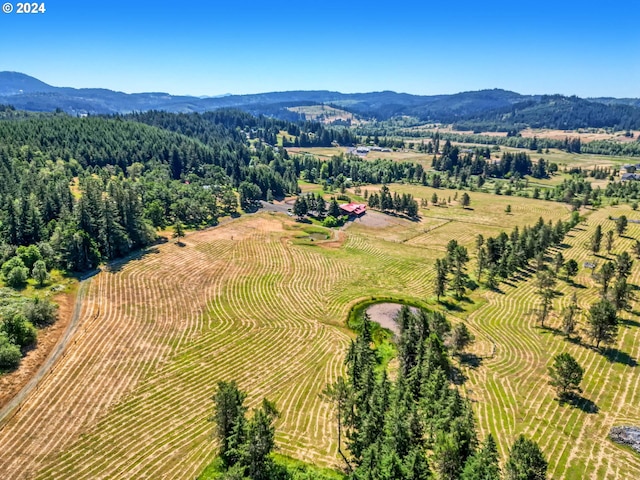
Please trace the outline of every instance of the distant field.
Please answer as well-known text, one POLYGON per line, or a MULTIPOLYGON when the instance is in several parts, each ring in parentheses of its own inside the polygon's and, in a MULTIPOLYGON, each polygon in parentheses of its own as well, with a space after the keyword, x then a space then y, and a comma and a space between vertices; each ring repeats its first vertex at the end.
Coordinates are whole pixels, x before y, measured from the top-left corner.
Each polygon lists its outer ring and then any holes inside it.
MULTIPOLYGON (((565 138, 580 138, 581 141, 586 143, 597 140, 607 140, 625 143, 635 141, 640 135, 640 131, 632 131, 634 137, 625 137, 625 131, 618 131, 610 133, 603 129, 589 129, 567 130, 543 129, 537 129, 527 128, 520 132, 523 137, 530 138, 534 137, 561 140, 565 138)), ((501 137, 505 137, 507 132, 479 132, 455 130, 449 125, 423 125, 412 128, 417 131, 428 131, 445 133, 472 134, 501 137)))
POLYGON ((309 148, 287 147, 287 151, 290 155, 293 154, 297 155, 300 154, 306 154, 313 155, 325 159, 329 159, 331 156, 343 154, 349 150, 348 147, 315 147, 309 148))
MULTIPOLYGON (((433 295, 434 260, 444 255, 446 243, 453 237, 471 250, 477 234, 492 235, 534 223, 539 216, 552 221, 569 218, 564 204, 471 192, 471 209, 464 209, 453 201, 455 190, 437 189, 438 196, 452 199, 450 206, 422 208, 419 223, 371 211, 344 231, 333 232, 295 222, 285 215, 265 212, 239 218, 218 227, 186 236, 183 247, 171 242, 91 279, 78 331, 64 357, 0 433, 0 470, 11 479, 194 478, 214 456, 215 446, 211 439, 212 394, 217 381, 236 379, 253 407, 266 395, 281 409, 277 438, 281 453, 322 465, 337 465, 336 429, 328 406, 318 397, 325 384, 343 373, 343 357, 352 334, 343 327, 351 305, 360 300, 381 295, 425 301, 438 308, 433 295), (512 214, 503 212, 507 203, 512 205, 512 214)), ((527 278, 500 285, 501 293, 479 289, 450 318, 454 321, 466 318, 478 340, 472 349, 479 357, 478 367, 461 366, 468 379, 462 388, 472 398, 482 436, 493 431, 503 458, 517 433, 527 433, 540 443, 549 461, 552 478, 640 479, 640 458, 606 439, 610 426, 637 422, 640 417, 640 376, 635 365, 640 357, 640 330, 637 307, 625 319, 611 362, 590 348, 567 342, 552 330, 537 328, 530 312, 537 306, 532 281, 527 278), (545 370, 555 352, 570 351, 586 369, 583 396, 598 407, 597 414, 556 404, 545 370)), ((601 222, 605 231, 612 227, 607 215, 640 215, 623 206, 589 213, 588 220, 569 234, 563 254, 581 263, 591 257, 584 246, 596 225, 601 222)), ((598 296, 589 272, 581 268, 577 279, 580 304, 585 310, 598 296)), ((429 200, 434 188, 394 184, 389 189, 429 200)), ((619 252, 640 236, 640 225, 630 224, 628 238, 615 240, 614 252, 619 252)), ((560 279, 554 312, 566 304, 572 287, 560 279)), ((640 284, 640 262, 636 261, 630 282, 640 284)))
MULTIPOLYGON (((418 163, 422 165, 426 168, 430 168, 433 156, 432 154, 425 154, 420 152, 409 150, 399 151, 384 152, 372 151, 361 157, 368 160, 385 159, 402 162, 403 161, 418 163)), ((350 150, 346 147, 327 147, 299 148, 287 148, 288 154, 308 154, 316 156, 323 159, 327 159, 334 155, 338 155, 350 150)))
MULTIPOLYGON (((532 161, 537 161, 540 157, 549 162, 559 164, 561 174, 564 167, 571 168, 579 167, 589 170, 597 166, 602 168, 611 167, 619 168, 625 164, 637 162, 634 158, 626 157, 590 154, 581 154, 569 153, 555 149, 550 149, 549 153, 539 153, 526 149, 521 149, 510 147, 500 146, 500 150, 492 153, 492 159, 498 160, 503 152, 524 152, 531 156, 532 161)), ((419 163, 426 169, 431 169, 433 154, 426 154, 413 150, 407 149, 402 151, 390 152, 370 152, 362 158, 373 160, 378 158, 419 163)), ((328 159, 332 156, 348 152, 348 147, 318 147, 316 148, 286 148, 290 154, 309 154, 324 159, 328 159)), ((565 176, 558 175, 546 180, 531 179, 532 181, 554 185, 562 182, 565 176)), ((468 144, 452 142, 462 148, 471 148, 476 144, 468 144)), ((405 141, 414 141, 415 145, 420 145, 420 139, 405 139, 405 141)), ((476 145, 484 148, 488 145, 476 145)))
POLYGON ((312 105, 308 106, 304 106, 288 107, 287 110, 304 115, 306 120, 320 121, 321 123, 330 124, 337 121, 347 121, 351 122, 351 125, 357 125, 363 122, 359 120, 350 112, 326 105, 312 105))

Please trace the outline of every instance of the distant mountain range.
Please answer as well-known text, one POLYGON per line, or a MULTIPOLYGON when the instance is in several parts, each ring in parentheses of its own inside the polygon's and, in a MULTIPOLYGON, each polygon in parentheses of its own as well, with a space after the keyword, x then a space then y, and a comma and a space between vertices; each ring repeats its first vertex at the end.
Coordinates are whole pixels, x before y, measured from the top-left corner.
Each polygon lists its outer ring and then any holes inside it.
POLYGON ((480 130, 500 130, 530 126, 568 129, 594 127, 610 127, 618 129, 640 129, 640 99, 593 98, 585 99, 555 95, 524 95, 500 89, 485 90, 446 95, 421 96, 389 91, 350 94, 328 91, 295 91, 242 95, 228 95, 212 97, 178 96, 158 92, 129 94, 100 88, 80 89, 51 86, 37 79, 18 72, 0 72, 0 104, 8 104, 22 110, 44 112, 60 109, 72 115, 87 114, 123 114, 136 111, 159 110, 178 113, 201 112, 230 107, 242 109, 254 114, 262 114, 290 120, 300 119, 300 114, 289 111, 289 107, 319 104, 333 105, 362 117, 384 120, 397 116, 412 116, 426 122, 452 123, 461 128, 480 130))

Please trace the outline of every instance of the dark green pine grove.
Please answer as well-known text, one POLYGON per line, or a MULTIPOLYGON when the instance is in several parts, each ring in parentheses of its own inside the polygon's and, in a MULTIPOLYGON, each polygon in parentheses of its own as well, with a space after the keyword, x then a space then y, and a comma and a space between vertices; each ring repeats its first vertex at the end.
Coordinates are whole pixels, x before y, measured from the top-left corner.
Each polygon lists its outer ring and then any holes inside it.
MULTIPOLYGON (((345 464, 345 469, 353 479, 425 479, 430 478, 453 479, 501 479, 496 442, 489 435, 481 445, 478 440, 473 413, 469 401, 462 396, 452 382, 453 369, 445 341, 450 335, 451 327, 442 314, 421 310, 414 314, 407 307, 403 307, 397 319, 402 331, 397 343, 399 366, 395 379, 391 380, 382 366, 373 342, 372 323, 365 317, 359 334, 348 350, 346 359, 347 377, 326 388, 325 395, 334 405, 337 417, 340 452, 345 464)), ((529 467, 515 458, 518 467, 528 471, 529 467)))

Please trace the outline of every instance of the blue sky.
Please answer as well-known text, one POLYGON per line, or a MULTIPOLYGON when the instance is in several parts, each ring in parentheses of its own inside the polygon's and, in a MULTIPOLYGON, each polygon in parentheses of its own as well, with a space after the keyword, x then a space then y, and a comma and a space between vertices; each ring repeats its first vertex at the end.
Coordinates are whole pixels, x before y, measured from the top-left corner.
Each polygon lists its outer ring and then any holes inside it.
POLYGON ((162 91, 174 94, 211 95, 318 89, 358 92, 388 90, 418 94, 437 94, 500 87, 522 93, 557 93, 584 96, 640 97, 640 38, 635 1, 606 2, 565 0, 423 1, 366 2, 345 0, 272 2, 268 1, 105 1, 101 2, 46 0, 46 13, 34 15, 0 14, 0 70, 22 71, 55 86, 100 87, 129 92, 162 91))

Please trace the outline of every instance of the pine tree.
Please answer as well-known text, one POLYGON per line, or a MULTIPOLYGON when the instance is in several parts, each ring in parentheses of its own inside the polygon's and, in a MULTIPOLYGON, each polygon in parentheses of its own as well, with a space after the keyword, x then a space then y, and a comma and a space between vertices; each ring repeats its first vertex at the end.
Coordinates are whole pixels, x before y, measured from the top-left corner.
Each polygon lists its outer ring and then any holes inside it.
POLYGON ((248 476, 252 479, 257 480, 268 480, 272 477, 271 473, 272 467, 272 460, 270 455, 275 446, 275 430, 274 423, 279 414, 274 404, 263 398, 262 404, 259 409, 254 409, 253 416, 247 425, 246 432, 246 440, 242 450, 241 463, 246 466, 248 476))
POLYGON ((184 228, 182 222, 179 220, 177 220, 174 225, 174 230, 173 237, 177 239, 178 243, 182 240, 179 240, 185 236, 184 228))
POLYGON ((466 463, 461 476, 461 480, 501 480, 500 471, 499 458, 496 444, 492 434, 490 432, 481 448, 478 449, 475 454, 470 457, 466 463))
POLYGON ((583 369, 569 353, 565 352, 555 356, 553 364, 548 368, 549 374, 551 378, 550 385, 556 388, 559 400, 564 401, 574 392, 581 392, 580 386, 584 373, 583 369))
POLYGON ((242 453, 241 448, 245 441, 245 414, 247 409, 244 405, 246 394, 240 391, 236 383, 232 382, 218 382, 216 392, 212 399, 215 405, 215 412, 212 418, 209 420, 215 423, 215 436, 219 444, 219 454, 225 466, 229 467, 237 463, 240 459, 242 453))
POLYGON ((447 283, 447 279, 448 267, 445 259, 437 259, 435 264, 436 268, 435 287, 435 292, 437 296, 437 300, 439 301, 441 296, 446 293, 447 283))
POLYGON ((576 292, 573 292, 570 304, 563 310, 562 315, 562 330, 564 334, 569 338, 575 330, 577 319, 580 309, 577 302, 577 296, 576 292))
POLYGON ((562 254, 562 252, 559 252, 555 255, 554 260, 554 271, 557 276, 564 264, 564 258, 562 254))
POLYGON ((613 342, 617 336, 618 326, 618 319, 614 305, 604 299, 591 306, 587 318, 587 334, 596 344, 596 348, 599 348, 601 342, 608 344, 613 342))
POLYGON ((338 203, 335 197, 332 197, 328 210, 328 215, 337 218, 341 215, 341 211, 338 203))
POLYGON ((616 221, 616 231, 621 238, 624 234, 627 228, 628 224, 628 220, 626 216, 622 214, 616 221))
POLYGON ((602 285, 602 298, 606 297, 611 279, 612 279, 615 274, 615 267, 612 261, 606 261, 602 266, 599 273, 600 277, 600 282, 602 285))
POLYGON ((633 264, 633 261, 631 257, 628 252, 625 251, 621 254, 616 256, 616 261, 615 266, 617 275, 622 278, 626 278, 630 275, 633 264))
POLYGON ((536 287, 536 294, 540 296, 541 302, 541 307, 538 313, 538 320, 543 327, 544 323, 552 307, 552 300, 554 296, 554 292, 553 287, 555 286, 556 282, 550 271, 546 270, 542 270, 537 274, 535 283, 536 287))
POLYGON ((597 225, 593 235, 592 236, 590 242, 590 248, 591 250, 594 254, 599 252, 600 250, 602 238, 602 229, 600 225, 597 225))
POLYGON ((293 213, 300 219, 307 215, 308 211, 308 205, 306 199, 302 196, 296 197, 293 207, 293 213))
POLYGON ((505 480, 546 480, 547 466, 547 462, 537 443, 520 435, 515 441, 511 448, 507 462, 505 465, 505 480))
POLYGON ((606 238, 606 242, 605 247, 606 245, 607 254, 610 255, 614 242, 614 231, 610 229, 607 233, 606 238))

